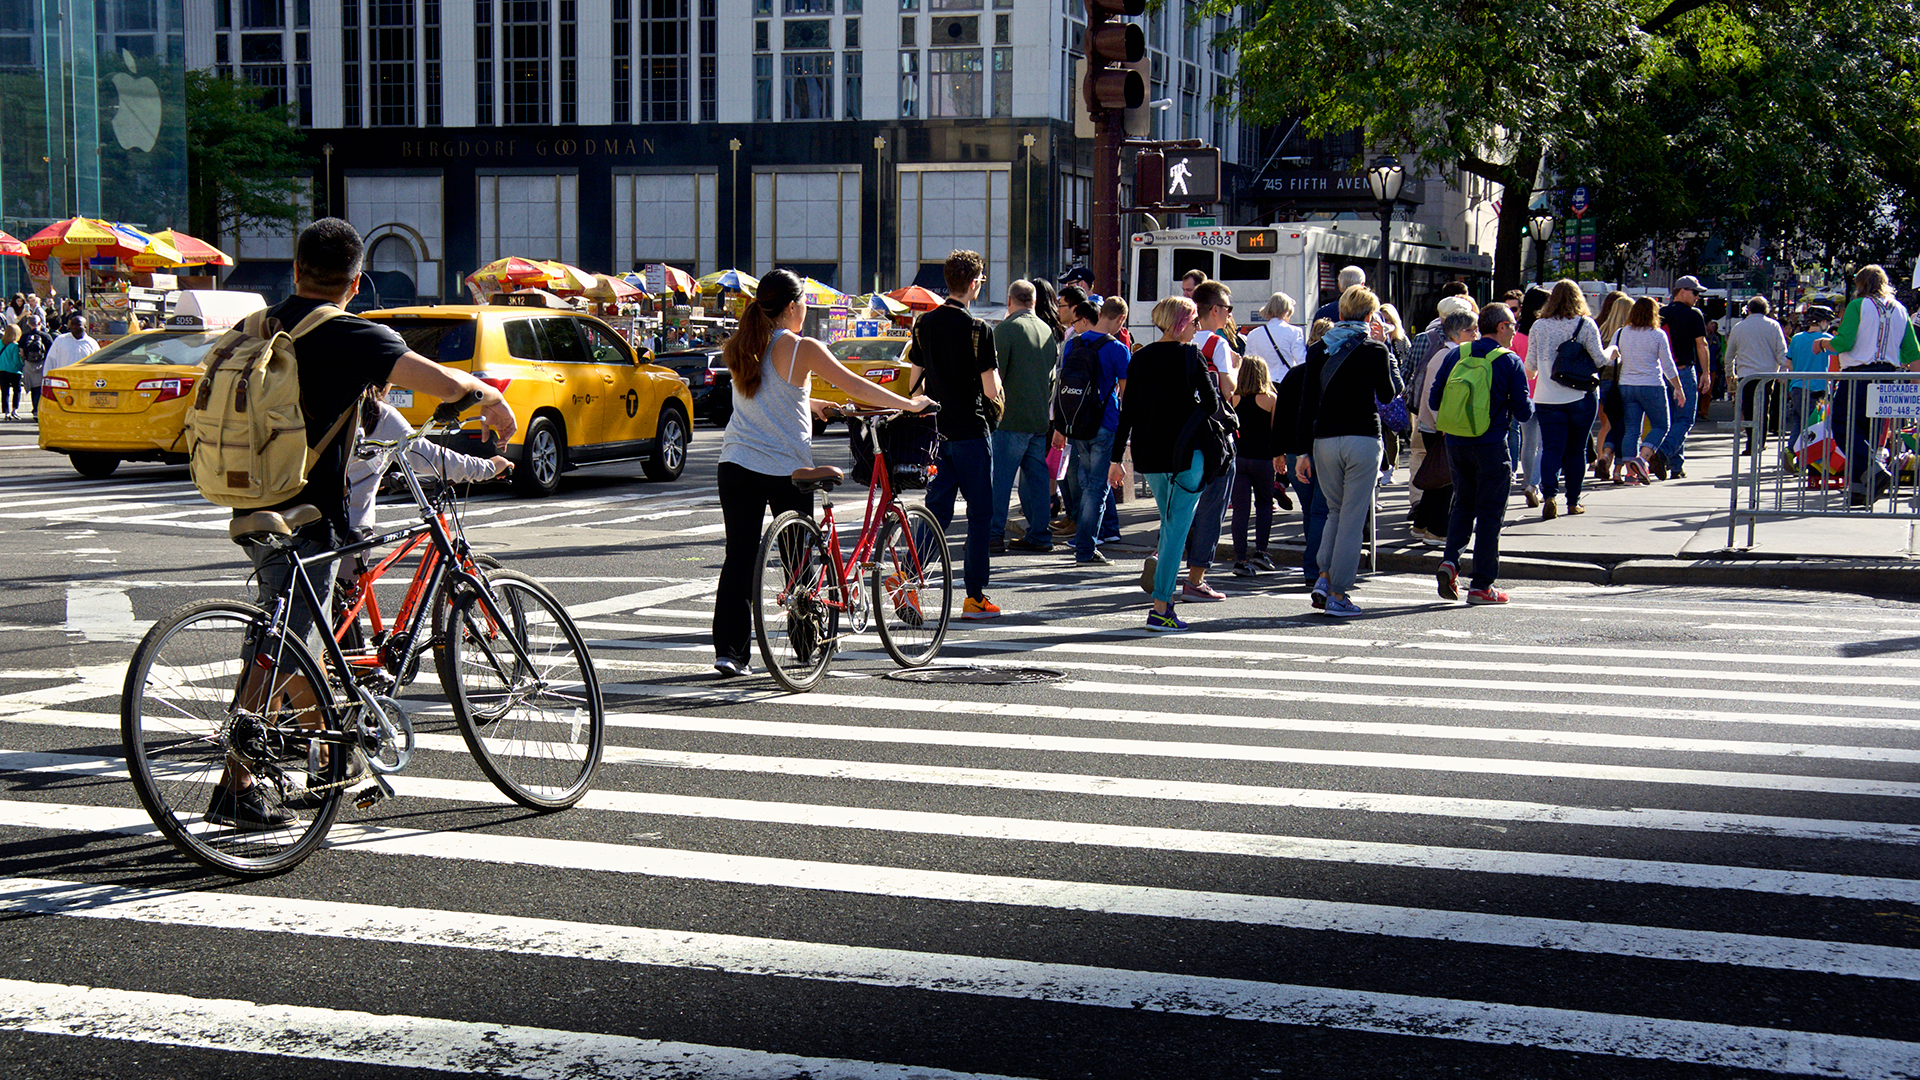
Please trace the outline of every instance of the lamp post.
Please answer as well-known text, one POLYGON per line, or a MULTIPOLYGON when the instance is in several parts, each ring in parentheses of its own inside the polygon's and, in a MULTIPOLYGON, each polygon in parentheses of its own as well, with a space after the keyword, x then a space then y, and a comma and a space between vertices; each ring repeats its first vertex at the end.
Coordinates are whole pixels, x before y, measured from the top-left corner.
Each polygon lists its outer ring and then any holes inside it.
POLYGON ((738 154, 742 145, 738 138, 731 138, 729 142, 729 148, 732 154, 732 162, 730 182, 731 190, 731 257, 728 264, 737 267, 739 263, 738 210, 739 200, 737 174, 738 154))
POLYGON ((325 188, 323 198, 327 217, 332 217, 331 204, 331 159, 334 149, 330 143, 325 143, 322 148, 325 161, 325 188))
POLYGON ((1388 287, 1390 267, 1390 226, 1394 205, 1398 200, 1405 178, 1405 170, 1394 155, 1386 155, 1377 159, 1366 173, 1372 194, 1379 205, 1381 224, 1381 236, 1377 286, 1376 291, 1383 302, 1391 302, 1388 287))
POLYGON ((1556 216, 1549 210, 1544 209, 1534 215, 1531 223, 1536 252, 1537 280, 1544 284, 1545 274, 1546 248, 1554 230, 1556 216))
POLYGON ((1022 200, 1023 214, 1023 230, 1024 272, 1030 277, 1032 262, 1031 207, 1032 192, 1031 184, 1033 157, 1033 148, 1037 142, 1036 136, 1029 132, 1022 135, 1022 141, 1026 159, 1024 196, 1022 200))
POLYGON ((879 293, 881 284, 882 238, 882 205, 884 196, 883 165, 882 153, 886 144, 884 137, 876 135, 873 141, 873 147, 876 153, 876 167, 874 175, 875 205, 874 232, 875 257, 873 281, 873 293, 879 293))

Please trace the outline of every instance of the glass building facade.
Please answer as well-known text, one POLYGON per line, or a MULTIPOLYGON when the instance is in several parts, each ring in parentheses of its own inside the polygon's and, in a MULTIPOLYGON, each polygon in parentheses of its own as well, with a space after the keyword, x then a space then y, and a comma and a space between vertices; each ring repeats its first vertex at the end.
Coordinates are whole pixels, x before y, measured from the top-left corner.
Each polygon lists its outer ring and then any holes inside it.
MULTIPOLYGON (((101 217, 153 229, 187 225, 187 137, 184 92, 185 48, 182 0, 0 0, 0 227, 22 240, 54 221, 73 216, 101 217)), ((25 286, 26 260, 0 257, 0 285, 9 293, 25 286)))

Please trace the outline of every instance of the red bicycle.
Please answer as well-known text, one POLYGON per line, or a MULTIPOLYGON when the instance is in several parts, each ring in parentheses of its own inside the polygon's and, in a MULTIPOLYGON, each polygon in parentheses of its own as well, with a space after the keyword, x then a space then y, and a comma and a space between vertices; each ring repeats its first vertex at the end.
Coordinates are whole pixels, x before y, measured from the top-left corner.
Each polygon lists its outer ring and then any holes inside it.
MULTIPOLYGON (((873 455, 866 515, 852 549, 843 555, 831 497, 824 497, 820 520, 792 511, 779 515, 764 534, 756 570, 755 630, 762 658, 777 682, 790 691, 805 691, 822 679, 841 642, 874 626, 887 655, 903 667, 923 666, 937 654, 949 626, 953 585, 949 552, 942 528, 926 508, 900 502, 894 485, 923 486, 927 470, 918 465, 898 476, 886 459, 887 427, 905 414, 898 410, 844 410, 840 415, 867 422, 860 436, 873 455)), ((834 466, 795 470, 791 480, 800 490, 830 493, 846 476, 834 466)))

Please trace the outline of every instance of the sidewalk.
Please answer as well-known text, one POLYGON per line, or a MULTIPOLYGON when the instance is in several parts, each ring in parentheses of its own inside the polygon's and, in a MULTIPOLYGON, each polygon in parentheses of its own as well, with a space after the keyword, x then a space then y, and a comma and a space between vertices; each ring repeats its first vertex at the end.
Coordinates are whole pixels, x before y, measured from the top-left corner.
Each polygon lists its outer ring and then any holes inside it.
MULTIPOLYGON (((1581 500, 1588 512, 1577 517, 1563 515, 1549 522, 1527 506, 1517 485, 1509 503, 1500 552, 1502 580, 1532 579, 1595 583, 1775 587, 1882 594, 1920 594, 1920 557, 1907 556, 1908 520, 1882 516, 1761 521, 1751 550, 1727 549, 1733 434, 1731 403, 1722 401, 1689 435, 1685 478, 1630 488, 1588 478, 1581 500)), ((1378 571, 1431 574, 1438 568, 1441 550, 1410 537, 1407 526, 1407 469, 1402 465, 1379 494, 1378 571)), ((1102 548, 1117 561, 1145 556, 1157 543, 1157 516, 1150 497, 1123 502, 1120 511, 1122 542, 1102 548)), ((1299 508, 1276 512, 1272 550, 1284 568, 1297 568, 1304 536, 1299 508)), ((1231 566, 1230 513, 1213 574, 1224 574, 1231 566)), ((1462 558, 1462 572, 1470 569, 1470 554, 1462 558)), ((1745 527, 1734 538, 1744 544, 1745 527)))

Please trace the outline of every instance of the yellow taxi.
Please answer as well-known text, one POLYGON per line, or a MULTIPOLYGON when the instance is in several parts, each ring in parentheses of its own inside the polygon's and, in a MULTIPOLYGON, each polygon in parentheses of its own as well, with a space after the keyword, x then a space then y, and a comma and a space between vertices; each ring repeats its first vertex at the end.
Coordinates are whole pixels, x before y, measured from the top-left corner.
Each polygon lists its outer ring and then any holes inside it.
MULTIPOLYGON (((540 306, 538 294, 507 295, 486 306, 457 305, 398 308, 367 312, 363 317, 394 329, 414 352, 447 366, 467 371, 501 391, 521 424, 510 444, 496 449, 481 446, 477 433, 467 428, 450 445, 457 450, 478 454, 500 453, 515 462, 514 483, 522 494, 541 497, 557 490, 561 473, 581 465, 638 460, 649 480, 672 481, 682 473, 691 436, 692 397, 675 371, 649 362, 603 321, 572 309, 540 306)), ((386 399, 416 426, 426 421, 437 401, 395 387, 386 399)))
POLYGON ((184 439, 185 417, 205 356, 226 330, 169 328, 137 333, 118 339, 76 364, 44 373, 39 421, 39 445, 43 449, 67 455, 80 475, 97 480, 111 475, 122 461, 153 461, 178 464, 188 461, 184 439))
MULTIPOLYGON (((855 373, 875 384, 904 397, 911 397, 909 385, 912 362, 909 354, 910 336, 900 334, 895 336, 848 338, 828 344, 833 356, 855 373)), ((811 397, 845 406, 850 402, 845 392, 818 378, 814 378, 810 392, 811 397)))

